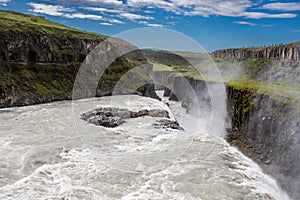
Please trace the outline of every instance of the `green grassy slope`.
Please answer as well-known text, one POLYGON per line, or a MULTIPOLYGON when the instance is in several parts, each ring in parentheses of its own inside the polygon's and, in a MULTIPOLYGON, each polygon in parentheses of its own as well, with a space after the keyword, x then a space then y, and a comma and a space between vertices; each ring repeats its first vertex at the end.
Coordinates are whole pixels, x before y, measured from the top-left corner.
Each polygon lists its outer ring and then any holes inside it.
MULTIPOLYGON (((52 22, 43 18, 10 11, 2 11, 0 13, 0 84, 0 107, 4 107, 34 104, 64 99, 69 99, 72 94, 75 79, 78 71, 87 54, 104 41, 107 37, 93 33, 89 33, 64 26, 60 24, 52 22)), ((91 80, 93 76, 96 72, 87 70, 87 79, 82 80, 85 87, 98 82, 97 96, 109 95, 120 78, 128 71, 132 69, 136 66, 147 62, 139 51, 124 55, 120 55, 117 47, 121 48, 132 47, 129 43, 117 39, 109 43, 111 48, 109 57, 115 55, 118 57, 105 71, 100 80, 91 80)), ((136 71, 138 78, 146 79, 150 77, 144 70, 136 71)), ((143 86, 140 90, 142 94, 147 88, 143 86)))
MULTIPOLYGON (((276 59, 256 58, 234 59, 229 60, 221 58, 204 59, 199 61, 195 67, 187 66, 184 59, 185 55, 181 57, 174 57, 175 59, 170 61, 166 59, 163 63, 161 59, 165 57, 164 53, 159 52, 151 53, 148 52, 149 57, 153 56, 152 61, 155 62, 155 66, 156 71, 170 71, 170 68, 174 70, 174 76, 182 76, 198 80, 215 81, 219 82, 218 75, 213 69, 213 68, 217 67, 221 75, 224 82, 228 83, 229 86, 240 88, 255 90, 264 93, 272 93, 285 94, 286 96, 299 95, 297 91, 300 91, 300 62, 284 61, 276 59), (162 64, 169 66, 169 67, 163 66, 162 64)), ((283 48, 287 46, 296 46, 300 43, 296 42, 285 45, 273 47, 276 48, 283 48)), ((192 60, 193 56, 197 58, 200 56, 191 54, 187 56, 192 60)), ((248 48, 249 51, 255 51, 259 48, 248 48)))
POLYGON ((56 23, 49 21, 42 17, 34 16, 16 12, 4 10, 0 10, 0 31, 3 32, 11 31, 16 32, 24 32, 37 34, 41 34, 54 35, 58 37, 80 38, 83 39, 104 39, 107 37, 98 34, 90 33, 82 31, 72 28, 56 23))

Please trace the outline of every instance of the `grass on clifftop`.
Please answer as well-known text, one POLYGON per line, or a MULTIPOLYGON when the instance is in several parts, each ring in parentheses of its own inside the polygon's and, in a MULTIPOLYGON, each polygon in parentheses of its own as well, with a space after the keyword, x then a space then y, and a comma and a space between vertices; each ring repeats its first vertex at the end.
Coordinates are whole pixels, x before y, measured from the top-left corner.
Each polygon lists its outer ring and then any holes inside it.
POLYGON ((173 68, 169 66, 158 63, 152 63, 153 65, 153 69, 151 70, 156 71, 158 72, 159 71, 174 71, 174 68, 173 68))
POLYGON ((256 58, 251 58, 249 59, 229 61, 222 59, 214 59, 215 65, 210 61, 203 61, 197 66, 198 72, 195 68, 182 66, 180 67, 184 67, 185 71, 180 71, 174 66, 168 66, 160 64, 154 64, 154 71, 166 71, 173 69, 172 77, 184 77, 196 80, 202 80, 214 82, 226 82, 228 86, 244 90, 252 90, 262 94, 273 94, 278 96, 295 97, 300 98, 300 64, 286 65, 283 63, 272 59, 256 58), (214 67, 217 67, 220 74, 214 73, 214 67), (220 76, 223 78, 220 81, 220 76))
MULTIPOLYGON (((232 48, 230 49, 237 49, 253 51, 261 51, 272 48, 283 47, 294 47, 300 45, 300 40, 298 41, 297 41, 285 44, 278 44, 268 45, 260 46, 248 47, 232 48)), ((223 51, 228 49, 218 49, 220 50, 216 50, 215 52, 219 51, 223 51)))
POLYGON ((90 33, 82 31, 62 25, 58 23, 50 22, 52 21, 47 20, 43 17, 34 16, 16 12, 12 11, 0 10, 0 32, 7 32, 11 31, 16 32, 22 32, 29 33, 53 35, 59 37, 79 38, 90 39, 98 39, 103 40, 106 38, 98 34, 90 33))

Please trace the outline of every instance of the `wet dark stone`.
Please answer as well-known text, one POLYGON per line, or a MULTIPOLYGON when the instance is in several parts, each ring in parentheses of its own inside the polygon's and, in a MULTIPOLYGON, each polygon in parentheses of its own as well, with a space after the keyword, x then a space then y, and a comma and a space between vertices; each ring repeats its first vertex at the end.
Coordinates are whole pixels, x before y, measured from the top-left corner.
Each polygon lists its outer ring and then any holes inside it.
POLYGON ((109 117, 98 115, 100 116, 95 116, 88 119, 87 120, 88 122, 93 124, 95 125, 107 127, 116 127, 120 125, 125 122, 122 118, 118 117, 109 117))
POLYGON ((184 130, 179 124, 177 121, 175 121, 167 119, 161 119, 163 120, 158 120, 157 123, 154 124, 156 128, 160 128, 160 127, 164 128, 168 128, 180 130, 184 130))
POLYGON ((150 110, 144 109, 136 112, 134 111, 130 111, 126 109, 115 108, 113 107, 110 107, 106 108, 100 108, 84 113, 81 114, 81 119, 98 126, 102 126, 112 128, 112 127, 116 127, 120 125, 125 122, 125 119, 147 116, 165 118, 169 118, 169 113, 165 110, 156 109, 150 110))

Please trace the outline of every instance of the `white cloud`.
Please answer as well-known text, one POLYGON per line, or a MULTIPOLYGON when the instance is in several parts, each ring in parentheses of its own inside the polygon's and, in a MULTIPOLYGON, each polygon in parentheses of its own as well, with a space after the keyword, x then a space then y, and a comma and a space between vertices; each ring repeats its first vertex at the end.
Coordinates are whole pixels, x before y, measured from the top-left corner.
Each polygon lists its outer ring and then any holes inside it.
POLYGON ((115 19, 106 19, 106 21, 110 22, 108 23, 119 24, 124 24, 125 22, 115 19))
POLYGON ((153 27, 163 27, 163 25, 161 24, 154 24, 150 23, 145 25, 148 25, 146 26, 153 27))
POLYGON ((84 19, 99 20, 104 20, 104 18, 102 16, 90 14, 76 13, 73 13, 69 14, 65 14, 64 16, 68 18, 73 18, 84 19))
POLYGON ((151 27, 163 27, 163 25, 161 24, 156 24, 150 23, 147 21, 140 21, 137 23, 141 24, 151 27))
POLYGON ((35 3, 28 3, 29 6, 33 7, 33 9, 29 10, 36 13, 40 13, 55 16, 62 16, 67 12, 73 12, 74 10, 70 8, 67 8, 63 6, 57 5, 51 5, 35 3))
MULTIPOLYGON (((124 3, 120 0, 86 0, 86 2, 94 3, 97 4, 97 3, 102 4, 115 5, 119 6, 123 4, 124 3)), ((79 2, 83 2, 85 1, 81 1, 79 2)))
POLYGON ((28 3, 29 6, 33 7, 33 9, 31 9, 32 12, 45 14, 55 16, 59 16, 74 19, 72 18, 83 19, 98 20, 113 24, 124 24, 124 22, 120 21, 121 20, 107 18, 102 16, 103 15, 88 14, 76 12, 77 13, 73 12, 76 10, 69 8, 67 8, 63 6, 57 5, 50 5, 34 3, 28 3))
POLYGON ((96 20, 104 21, 104 23, 107 22, 105 23, 116 24, 123 24, 125 23, 121 21, 116 19, 105 18, 105 17, 98 15, 91 14, 77 13, 73 13, 69 14, 65 14, 64 17, 71 18, 85 19, 96 20))
POLYGON ((249 22, 243 21, 238 21, 234 22, 234 23, 242 25, 256 26, 257 26, 257 24, 249 22))
POLYGON ((122 6, 123 4, 122 0, 57 0, 61 3, 66 4, 70 4, 85 5, 102 6, 111 6, 115 7, 122 6))
POLYGON ((128 13, 122 13, 118 16, 125 18, 126 18, 132 21, 144 19, 145 20, 155 19, 153 17, 147 16, 143 16, 138 14, 128 13))
POLYGON ((0 5, 5 6, 7 6, 7 2, 8 3, 12 0, 0 0, 0 5))
MULTIPOLYGON (((278 13, 262 12, 257 12, 257 5, 251 0, 129 0, 125 1, 117 0, 60 0, 58 2, 84 5, 87 7, 79 7, 83 9, 96 12, 99 12, 99 15, 94 13, 92 14, 76 12, 76 10, 60 5, 49 5, 42 3, 28 3, 29 6, 33 7, 32 12, 41 13, 49 15, 83 19, 100 20, 108 24, 122 24, 126 23, 117 19, 121 18, 140 23, 139 21, 145 21, 144 25, 156 27, 162 27, 163 25, 154 23, 146 22, 155 18, 152 15, 155 8, 158 8, 177 15, 210 17, 213 16, 240 17, 248 19, 275 18, 294 18, 298 15, 294 13, 287 13, 282 11, 294 11, 300 9, 300 3, 271 3, 261 6, 260 9, 277 10, 282 12, 278 13), (130 12, 129 10, 133 10, 139 14, 130 12)), ((237 23, 253 26, 257 24, 241 21, 234 22, 237 23)), ((11 0, 0 0, 0 3, 7 2, 11 0)))
MULTIPOLYGON (((188 0, 190 1, 184 0, 128 0, 127 3, 130 6, 137 8, 144 8, 153 7, 160 8, 166 11, 172 12, 179 15, 192 16, 198 16, 209 17, 213 15, 217 16, 238 17, 243 17, 256 19, 265 18, 293 18, 298 15, 290 13, 285 13, 273 14, 262 12, 249 12, 248 10, 258 5, 249 0, 188 0)), ((293 5, 297 5, 292 9, 295 10, 299 8, 297 8, 299 3, 293 3, 293 5)), ((286 7, 285 11, 289 10, 288 9, 286 7)))
POLYGON ((168 22, 166 23, 172 26, 174 26, 178 23, 174 21, 170 21, 172 22, 168 22))
POLYGON ((99 15, 90 14, 78 13, 67 13, 69 14, 65 14, 64 17, 69 18, 86 19, 94 20, 105 21, 102 23, 111 24, 124 24, 124 22, 120 21, 121 20, 107 18, 99 15))
POLYGON ((246 16, 244 17, 253 19, 270 18, 294 18, 298 15, 295 14, 289 13, 276 14, 272 14, 260 12, 245 12, 243 16, 246 16))
POLYGON ((84 9, 92 11, 96 11, 104 13, 118 13, 121 11, 119 10, 111 9, 100 7, 84 7, 84 9))
POLYGON ((153 7, 164 9, 162 10, 170 11, 176 13, 178 13, 178 10, 181 10, 177 5, 171 2, 170 2, 163 0, 127 0, 127 5, 132 7, 139 8, 145 7, 150 8, 155 8, 153 7))
POLYGON ((152 10, 145 10, 144 13, 150 14, 154 14, 156 12, 152 10))
POLYGON ((188 15, 198 15, 206 17, 208 17, 212 15, 229 16, 233 17, 240 16, 242 12, 243 12, 249 7, 251 7, 251 2, 248 0, 195 0, 186 1, 182 0, 172 0, 172 2, 179 6, 185 7, 185 14, 188 15))
POLYGON ((232 16, 241 16, 239 15, 247 9, 245 8, 251 7, 252 3, 248 0, 188 0, 190 1, 184 0, 172 0, 168 1, 164 0, 128 0, 127 2, 129 6, 138 7, 147 7, 152 6, 163 9, 163 10, 175 13, 175 14, 192 15, 198 15, 208 17, 211 15, 232 16))
POLYGON ((112 26, 113 24, 105 22, 103 22, 99 24, 102 24, 100 25, 108 26, 112 26))
POLYGON ((300 10, 300 2, 281 3, 279 2, 277 3, 272 3, 266 4, 261 7, 263 9, 273 10, 284 11, 296 11, 300 10))

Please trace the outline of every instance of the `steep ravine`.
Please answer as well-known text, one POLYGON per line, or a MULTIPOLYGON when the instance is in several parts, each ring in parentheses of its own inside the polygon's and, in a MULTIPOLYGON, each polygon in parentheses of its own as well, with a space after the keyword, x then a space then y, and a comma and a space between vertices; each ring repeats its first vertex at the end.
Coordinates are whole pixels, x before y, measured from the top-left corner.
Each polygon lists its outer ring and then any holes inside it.
MULTIPOLYGON (((227 141, 238 148, 246 155, 258 163, 263 169, 267 173, 271 175, 278 181, 282 188, 289 192, 290 196, 296 199, 300 199, 300 172, 299 157, 300 149, 299 142, 300 111, 297 106, 298 104, 295 99, 278 94, 276 95, 258 90, 237 87, 233 85, 227 84, 226 89, 227 113, 228 111, 227 122, 228 132, 227 137, 227 141)), ((206 82, 202 80, 195 80, 191 78, 169 76, 169 84, 165 90, 165 95, 170 96, 170 99, 183 101, 182 106, 186 108, 187 112, 194 114, 199 112, 192 112, 198 108, 196 104, 200 105, 200 109, 210 109, 210 98, 206 84, 224 84, 220 83, 206 82), (191 97, 190 88, 194 89, 197 99, 191 97)))

